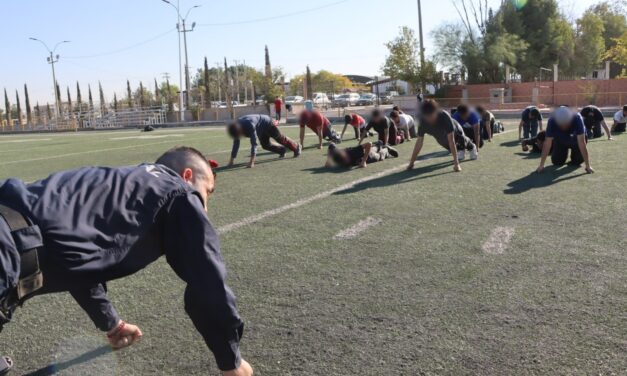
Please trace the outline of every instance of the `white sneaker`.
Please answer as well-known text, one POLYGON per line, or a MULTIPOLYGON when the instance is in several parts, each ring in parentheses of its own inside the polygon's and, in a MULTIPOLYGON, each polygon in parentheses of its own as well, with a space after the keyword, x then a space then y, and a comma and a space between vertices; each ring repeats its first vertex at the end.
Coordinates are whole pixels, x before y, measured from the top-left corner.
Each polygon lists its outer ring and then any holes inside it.
POLYGON ((478 158, 478 152, 476 144, 473 149, 470 153, 470 156, 471 160, 477 160, 478 158))
POLYGON ((458 160, 461 161, 465 160, 465 150, 462 150, 458 151, 458 160))

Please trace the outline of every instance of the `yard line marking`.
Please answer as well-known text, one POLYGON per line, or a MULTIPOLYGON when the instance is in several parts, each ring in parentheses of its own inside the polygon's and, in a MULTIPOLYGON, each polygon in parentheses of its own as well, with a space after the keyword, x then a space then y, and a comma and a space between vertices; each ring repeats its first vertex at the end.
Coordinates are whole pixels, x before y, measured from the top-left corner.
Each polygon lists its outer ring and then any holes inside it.
POLYGON ((68 153, 59 155, 42 157, 21 160, 13 161, 3 162, 4 165, 15 164, 21 163, 38 161, 63 158, 71 156, 75 156, 80 155, 97 153, 130 149, 149 146, 159 145, 173 142, 173 140, 165 141, 135 145, 131 145, 122 147, 118 147, 105 149, 91 150, 82 152, 68 153))
POLYGON ((341 231, 333 237, 333 239, 340 240, 346 240, 356 238, 360 234, 365 231, 369 228, 381 224, 382 220, 375 218, 369 217, 363 220, 356 224, 346 229, 341 231))
POLYGON ((299 200, 293 203, 289 204, 254 215, 248 217, 234 223, 223 226, 218 229, 219 234, 224 234, 238 229, 245 226, 253 224, 262 220, 308 204, 328 197, 336 193, 353 188, 355 186, 399 171, 406 168, 407 164, 403 164, 363 178, 354 181, 324 192, 305 198, 299 200))
POLYGON ((47 138, 45 139, 26 139, 6 140, 7 141, 4 140, 0 141, 0 145, 2 143, 24 143, 37 142, 46 141, 50 141, 53 139, 47 138))
MULTIPOLYGON (((326 198, 336 193, 354 188, 357 185, 383 177, 393 173, 401 171, 407 167, 407 163, 385 170, 376 174, 359 179, 341 186, 318 194, 310 197, 301 199, 293 203, 289 204, 254 215, 248 217, 236 222, 218 228, 218 234, 224 234, 258 222, 262 220, 308 204, 318 200, 326 198)), ((422 158, 418 160, 426 160, 443 156, 441 152, 434 152, 426 158, 422 158)), ((503 135, 514 131, 512 130, 494 135, 496 136, 503 135)))
POLYGON ((515 229, 511 227, 496 227, 492 232, 489 237, 487 241, 483 244, 482 249, 486 254, 495 255, 499 255, 504 253, 508 246, 515 232, 515 229))
POLYGON ((174 137, 184 137, 184 135, 182 134, 166 134, 164 135, 150 135, 132 136, 120 137, 110 138, 109 140, 113 141, 128 140, 134 140, 155 139, 160 139, 174 137))

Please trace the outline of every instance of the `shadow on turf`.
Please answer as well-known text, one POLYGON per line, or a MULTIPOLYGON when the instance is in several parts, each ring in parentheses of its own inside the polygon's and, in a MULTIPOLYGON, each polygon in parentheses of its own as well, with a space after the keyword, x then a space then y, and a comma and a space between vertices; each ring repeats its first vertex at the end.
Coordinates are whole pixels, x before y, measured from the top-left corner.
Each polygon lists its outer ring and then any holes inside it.
POLYGON ((567 177, 562 177, 579 169, 581 166, 569 166, 571 165, 560 168, 553 166, 547 167, 544 172, 540 174, 533 172, 527 176, 509 183, 508 188, 504 190, 504 194, 521 194, 534 189, 543 188, 579 177, 586 174, 585 172, 567 177))
POLYGON ((421 180, 454 173, 452 169, 435 174, 430 174, 430 173, 450 167, 452 167, 453 163, 452 161, 447 161, 432 165, 416 168, 412 170, 405 170, 395 174, 383 176, 382 177, 357 184, 351 188, 337 192, 335 195, 342 195, 355 193, 373 188, 378 188, 394 186, 401 184, 409 183, 421 180))
POLYGON ((89 362, 98 357, 111 353, 112 351, 111 347, 107 346, 103 346, 88 352, 73 359, 66 361, 49 365, 45 367, 30 373, 25 374, 22 376, 50 376, 55 375, 62 371, 66 370, 77 365, 89 362))
POLYGON ((521 152, 517 152, 516 155, 521 156, 525 159, 538 159, 542 156, 541 155, 540 153, 536 153, 528 152, 530 153, 521 152))
POLYGON ((500 146, 509 147, 516 147, 521 145, 521 141, 519 140, 511 140, 513 141, 509 141, 501 143, 500 146))

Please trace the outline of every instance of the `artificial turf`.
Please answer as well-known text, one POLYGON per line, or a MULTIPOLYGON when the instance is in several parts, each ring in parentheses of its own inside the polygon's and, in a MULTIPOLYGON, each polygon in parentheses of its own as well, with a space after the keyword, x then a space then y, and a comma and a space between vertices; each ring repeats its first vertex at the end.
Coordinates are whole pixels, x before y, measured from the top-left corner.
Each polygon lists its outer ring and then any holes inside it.
MULTIPOLYGON (((324 152, 314 148, 315 137, 307 137, 303 158, 281 160, 262 152, 256 169, 245 169, 249 145, 243 141, 238 166, 219 170, 217 191, 210 204, 209 217, 218 228, 385 171, 381 176, 222 234, 222 249, 246 328, 241 351, 259 375, 371 375, 468 374, 497 375, 546 374, 625 374, 627 370, 627 214, 626 182, 627 136, 617 136, 615 141, 595 140, 589 144, 595 175, 585 175, 582 169, 549 167, 543 175, 534 174, 538 159, 521 154, 514 132, 499 136, 482 150, 479 161, 462 163, 463 173, 453 174, 451 160, 431 139, 426 140, 425 159, 417 163, 415 171, 404 171, 412 146, 400 146, 401 158, 345 172, 323 170, 324 152), (503 254, 488 254, 481 248, 497 226, 515 231, 503 254), (368 217, 382 221, 353 239, 337 240, 334 235, 368 217)), ((67 294, 39 297, 29 301, 0 335, 0 351, 17 360, 17 374, 180 375, 218 374, 213 359, 182 308, 182 284, 162 259, 137 275, 108 284, 110 297, 125 320, 140 325, 145 337, 137 346, 112 354, 106 347, 106 341, 67 294)), ((54 171, 88 165, 129 165, 155 160, 167 147, 182 144, 196 147, 223 164, 228 160, 230 143, 222 130, 180 128, 145 134, 131 131, 0 136, 0 180, 15 176, 31 182, 54 171)), ((285 128, 287 135, 296 138, 296 128, 285 128)))

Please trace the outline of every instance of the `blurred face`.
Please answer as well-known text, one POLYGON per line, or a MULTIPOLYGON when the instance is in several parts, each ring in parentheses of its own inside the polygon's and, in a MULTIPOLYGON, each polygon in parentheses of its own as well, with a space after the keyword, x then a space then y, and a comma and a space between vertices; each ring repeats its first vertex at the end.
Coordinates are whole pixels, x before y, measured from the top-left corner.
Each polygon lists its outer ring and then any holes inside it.
POLYGON ((437 120, 438 112, 439 111, 435 111, 432 113, 423 115, 423 117, 427 122, 431 124, 435 124, 437 120))
POLYGON ((187 168, 183 171, 182 176, 184 181, 189 184, 200 194, 203 200, 205 209, 206 211, 208 207, 208 201, 210 197, 215 191, 215 178, 209 166, 206 166, 202 174, 195 174, 191 168, 187 168))

